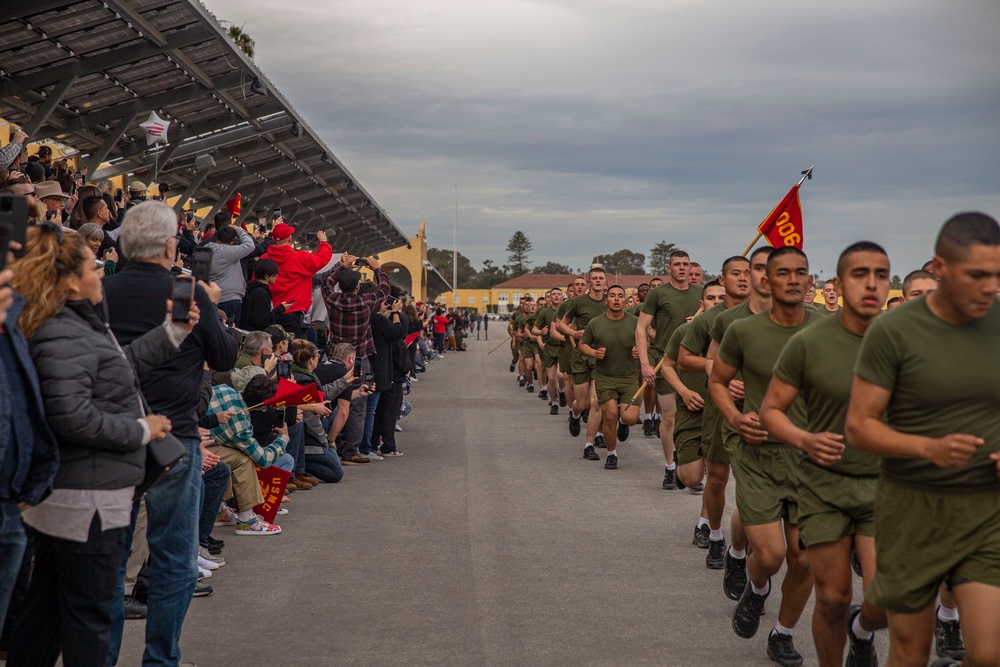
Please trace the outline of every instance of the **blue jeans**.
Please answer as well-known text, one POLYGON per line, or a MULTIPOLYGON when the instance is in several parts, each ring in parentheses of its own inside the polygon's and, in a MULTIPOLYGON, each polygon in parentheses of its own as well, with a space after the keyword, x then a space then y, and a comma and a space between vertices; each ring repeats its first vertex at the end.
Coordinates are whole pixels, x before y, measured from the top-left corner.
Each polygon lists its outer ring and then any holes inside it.
POLYGON ((21 514, 16 501, 11 499, 0 500, 0 628, 3 625, 11 595, 16 583, 27 541, 25 530, 21 520, 21 514))
POLYGON ((374 427, 375 417, 381 391, 375 391, 367 399, 363 436, 359 448, 361 454, 368 454, 372 451, 371 436, 374 427))
POLYGON ((286 454, 291 456, 294 461, 293 475, 305 474, 305 424, 301 422, 288 428, 289 439, 289 443, 286 449, 286 454))
POLYGON ((241 325, 242 309, 242 300, 231 300, 229 301, 221 302, 217 305, 219 309, 226 313, 229 326, 237 327, 241 325))
MULTIPOLYGON (((151 562, 149 574, 148 613, 145 629, 145 650, 142 661, 144 667, 177 665, 181 657, 179 638, 186 613, 197 581, 198 527, 202 502, 201 452, 198 438, 178 438, 188 451, 187 456, 161 480, 145 494, 148 522, 147 537, 151 562)), ((117 664, 121 647, 124 621, 124 580, 132 536, 139 506, 137 501, 133 507, 132 520, 120 566, 112 616, 112 632, 110 646, 109 665, 117 664)), ((135 664, 134 656, 125 662, 135 664)))
POLYGON ((271 467, 276 467, 290 473, 292 473, 294 466, 294 458, 287 452, 279 457, 273 462, 271 467))
POLYGON ((341 481, 344 475, 344 471, 341 463, 336 451, 332 448, 324 448, 323 454, 306 454, 307 470, 308 474, 312 475, 324 482, 333 483, 341 481))
POLYGON ((215 466, 202 474, 203 498, 199 522, 199 544, 207 546, 207 538, 210 536, 230 479, 232 474, 230 467, 223 461, 219 461, 215 466))

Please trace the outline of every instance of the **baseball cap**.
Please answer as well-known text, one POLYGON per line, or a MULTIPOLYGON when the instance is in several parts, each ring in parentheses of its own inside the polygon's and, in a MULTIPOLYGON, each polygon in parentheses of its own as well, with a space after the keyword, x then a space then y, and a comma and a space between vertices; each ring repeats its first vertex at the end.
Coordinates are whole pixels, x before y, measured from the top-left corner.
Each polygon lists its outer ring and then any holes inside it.
POLYGON ((37 155, 40 157, 51 155, 52 151, 50 147, 46 145, 38 146, 37 155))
POLYGON ((271 336, 273 346, 277 346, 282 341, 288 339, 288 335, 285 329, 280 325, 271 325, 264 331, 271 336))
POLYGON ((143 182, 139 181, 134 181, 129 184, 128 190, 131 192, 139 192, 147 190, 147 186, 143 182))
POLYGON ((295 232, 295 228, 285 223, 279 223, 273 227, 272 234, 273 239, 279 241, 290 238, 295 232))

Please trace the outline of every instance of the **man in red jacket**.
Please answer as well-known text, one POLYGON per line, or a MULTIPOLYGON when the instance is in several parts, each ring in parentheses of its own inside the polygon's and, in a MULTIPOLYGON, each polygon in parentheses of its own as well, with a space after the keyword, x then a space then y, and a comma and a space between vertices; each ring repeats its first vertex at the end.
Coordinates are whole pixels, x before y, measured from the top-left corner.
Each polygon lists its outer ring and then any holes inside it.
POLYGON ((317 231, 318 247, 314 252, 295 250, 291 245, 291 236, 295 233, 295 228, 283 222, 277 222, 272 231, 273 244, 263 256, 277 262, 279 269, 278 278, 270 287, 274 309, 281 304, 289 304, 277 322, 287 331, 295 334, 296 338, 301 337, 303 316, 312 308, 312 278, 318 272, 332 259, 332 248, 327 241, 327 237, 324 231, 317 231))

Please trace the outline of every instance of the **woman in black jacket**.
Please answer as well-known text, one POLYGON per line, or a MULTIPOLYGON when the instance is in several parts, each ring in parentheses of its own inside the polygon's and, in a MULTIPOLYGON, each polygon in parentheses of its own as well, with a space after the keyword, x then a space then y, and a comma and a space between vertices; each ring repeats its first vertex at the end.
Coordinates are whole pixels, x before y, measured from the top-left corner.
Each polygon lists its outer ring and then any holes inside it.
POLYGON ((40 223, 28 233, 27 254, 14 264, 14 284, 28 300, 18 322, 29 339, 31 354, 38 373, 48 423, 58 440, 60 461, 50 496, 37 506, 23 509, 22 519, 35 532, 36 560, 27 595, 27 606, 14 631, 7 665, 53 665, 62 652, 64 665, 107 665, 112 610, 119 566, 128 531, 135 487, 143 480, 147 442, 164 438, 171 426, 168 418, 146 413, 137 377, 169 360, 200 316, 195 305, 190 313, 191 323, 180 325, 169 321, 120 349, 106 322, 100 272, 83 236, 67 233, 52 223, 40 223))

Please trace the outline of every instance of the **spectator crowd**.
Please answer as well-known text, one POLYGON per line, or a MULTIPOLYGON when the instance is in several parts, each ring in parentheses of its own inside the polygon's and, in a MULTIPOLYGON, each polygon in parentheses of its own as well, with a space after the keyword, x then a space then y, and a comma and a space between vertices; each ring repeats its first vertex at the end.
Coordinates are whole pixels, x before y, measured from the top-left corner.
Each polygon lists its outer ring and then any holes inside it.
POLYGON ((470 322, 464 314, 419 302, 390 284, 376 257, 335 256, 322 230, 308 251, 293 246, 294 228, 279 215, 248 230, 226 210, 200 224, 192 212, 173 210, 159 196, 147 197, 147 185, 136 180, 112 195, 109 184, 86 184, 86 173, 72 173, 44 147, 28 157, 21 132, 0 153, 0 197, 25 198, 28 211, 24 244, 2 240, 0 282, 0 620, 7 665, 89 665, 138 664, 138 656, 120 656, 125 619, 147 618, 143 664, 174 665, 180 661, 179 637, 191 599, 213 593, 209 580, 224 564, 225 536, 276 536, 293 494, 342 481, 346 467, 363 466, 404 455, 397 441, 400 420, 412 409, 406 397, 429 363, 451 350, 462 350, 470 322), (324 400, 279 408, 269 405, 285 382, 321 389, 324 400), (258 479, 269 467, 289 473, 287 486, 279 499, 258 479), (276 509, 274 521, 265 520, 263 508, 276 509), (362 279, 361 267, 369 268, 374 280, 362 279), (173 447, 174 459, 159 460, 173 447))

